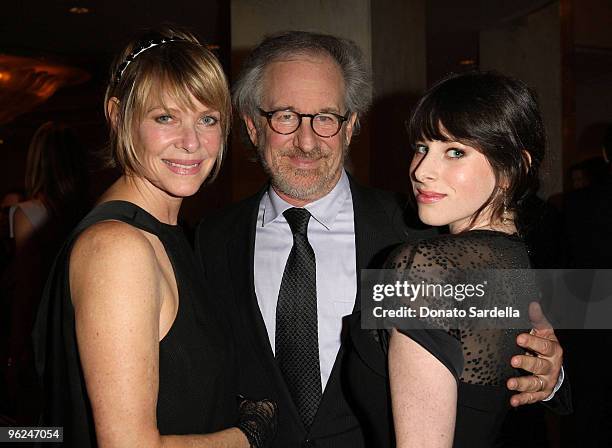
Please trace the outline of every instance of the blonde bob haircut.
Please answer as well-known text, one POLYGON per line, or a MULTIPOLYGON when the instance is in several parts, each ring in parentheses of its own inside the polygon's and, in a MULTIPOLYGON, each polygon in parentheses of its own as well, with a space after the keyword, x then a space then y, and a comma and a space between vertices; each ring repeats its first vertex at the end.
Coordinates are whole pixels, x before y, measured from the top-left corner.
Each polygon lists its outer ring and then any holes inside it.
POLYGON ((164 26, 146 32, 130 42, 112 64, 110 80, 105 95, 105 114, 110 130, 110 151, 108 161, 110 165, 118 167, 126 174, 137 175, 142 174, 142 166, 134 144, 133 135, 151 105, 164 104, 164 99, 170 98, 183 108, 194 109, 192 97, 208 107, 220 112, 220 124, 224 138, 214 166, 207 180, 211 182, 218 175, 224 155, 231 119, 231 102, 227 79, 217 58, 190 33, 173 26, 164 26), (175 40, 155 45, 139 53, 138 48, 147 47, 150 41, 175 40), (114 104, 115 111, 108 105, 111 100, 114 104))

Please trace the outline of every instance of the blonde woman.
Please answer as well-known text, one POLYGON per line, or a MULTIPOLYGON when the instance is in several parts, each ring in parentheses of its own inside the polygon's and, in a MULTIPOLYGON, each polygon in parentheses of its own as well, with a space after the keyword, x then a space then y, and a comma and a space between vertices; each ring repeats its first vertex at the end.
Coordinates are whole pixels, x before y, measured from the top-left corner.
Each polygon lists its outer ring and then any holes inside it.
POLYGON ((141 36, 126 47, 113 66, 105 100, 106 114, 111 130, 111 157, 123 174, 101 197, 97 206, 78 226, 58 256, 38 318, 36 331, 37 367, 43 378, 46 399, 43 424, 64 427, 64 443, 70 446, 131 447, 264 447, 274 434, 275 408, 271 402, 238 402, 233 380, 237 367, 230 329, 208 293, 187 240, 176 222, 183 198, 195 194, 205 181, 213 179, 219 170, 230 123, 230 100, 226 78, 217 59, 188 32, 166 27, 141 36))

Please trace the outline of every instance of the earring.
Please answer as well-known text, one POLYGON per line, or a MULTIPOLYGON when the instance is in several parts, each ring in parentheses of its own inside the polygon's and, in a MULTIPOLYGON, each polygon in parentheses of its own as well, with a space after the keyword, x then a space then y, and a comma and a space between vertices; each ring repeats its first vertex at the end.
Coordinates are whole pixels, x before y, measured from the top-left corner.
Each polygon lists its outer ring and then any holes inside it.
POLYGON ((509 217, 510 214, 508 210, 507 201, 507 196, 504 195, 503 205, 502 218, 502 224, 504 225, 508 225, 511 221, 509 217))

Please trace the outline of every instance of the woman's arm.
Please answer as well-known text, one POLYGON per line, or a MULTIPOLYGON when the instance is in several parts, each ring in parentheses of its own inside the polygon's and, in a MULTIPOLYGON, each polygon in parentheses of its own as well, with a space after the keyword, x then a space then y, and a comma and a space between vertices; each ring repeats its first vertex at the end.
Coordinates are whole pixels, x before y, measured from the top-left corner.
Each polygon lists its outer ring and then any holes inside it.
POLYGON ((389 350, 389 371, 391 390, 393 415, 398 448, 436 448, 451 447, 453 443, 457 401, 457 383, 450 371, 435 357, 412 339, 392 329, 389 350))
POLYGON ((88 394, 92 407, 97 439, 100 447, 223 447, 248 448, 249 444, 245 435, 237 427, 206 435, 160 436, 157 426, 156 410, 159 381, 159 323, 161 304, 161 272, 153 248, 147 239, 139 230, 121 222, 105 222, 94 225, 81 235, 74 246, 70 260, 70 289, 75 312, 77 342, 88 394))
POLYGON ((13 216, 13 231, 15 242, 15 251, 18 256, 20 254, 34 233, 34 227, 21 208, 18 205, 15 209, 13 216))
POLYGON ((8 270, 9 274, 8 279, 14 281, 14 291, 12 295, 11 315, 9 328, 8 349, 8 368, 6 381, 9 385, 8 390, 11 398, 16 399, 20 389, 19 382, 22 366, 27 368, 31 353, 29 346, 34 318, 47 273, 44 268, 42 254, 43 250, 34 236, 34 228, 21 207, 17 206, 14 210, 12 221, 13 234, 15 242, 15 253, 8 270))

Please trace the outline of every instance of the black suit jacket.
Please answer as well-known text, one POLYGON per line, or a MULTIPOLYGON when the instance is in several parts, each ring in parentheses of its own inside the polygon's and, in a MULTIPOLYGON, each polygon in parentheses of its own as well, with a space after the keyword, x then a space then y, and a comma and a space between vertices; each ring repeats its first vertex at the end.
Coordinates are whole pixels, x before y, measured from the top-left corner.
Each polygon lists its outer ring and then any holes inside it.
POLYGON ((571 267, 589 269, 612 269, 612 176, 600 184, 567 193, 564 198, 564 212, 565 216, 564 228, 571 267))
MULTIPOLYGON (((354 408, 342 377, 342 368, 346 347, 346 318, 343 324, 342 343, 312 426, 308 434, 304 429, 272 352, 267 333, 258 305, 254 287, 254 254, 256 219, 260 200, 265 191, 265 188, 256 195, 236 204, 216 215, 203 220, 196 232, 196 250, 206 273, 207 279, 226 311, 232 318, 237 345, 240 349, 239 367, 241 372, 241 392, 251 398, 272 398, 279 404, 279 430, 274 446, 280 448, 307 446, 343 448, 357 448, 374 445, 366 441, 371 438, 363 433, 365 419, 354 408)), ((354 211, 357 274, 362 269, 379 266, 393 247, 402 242, 432 235, 430 230, 410 228, 405 222, 415 222, 414 214, 406 215, 406 200, 403 196, 361 186, 350 179, 354 211)), ((386 378, 378 376, 362 364, 364 393, 377 403, 374 407, 383 413, 376 416, 380 424, 389 426, 391 420, 388 407, 386 378)), ((359 308, 359 299, 354 307, 359 308)))

